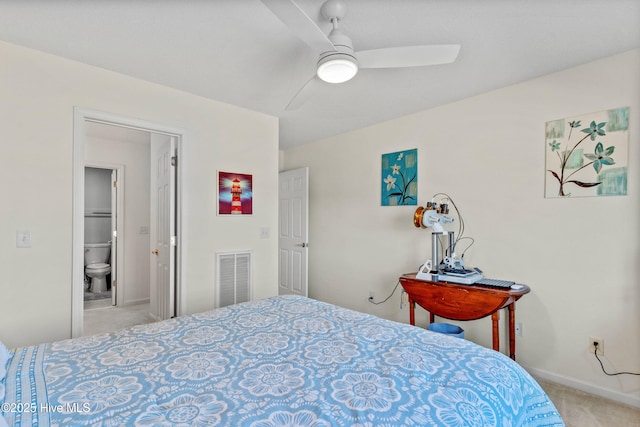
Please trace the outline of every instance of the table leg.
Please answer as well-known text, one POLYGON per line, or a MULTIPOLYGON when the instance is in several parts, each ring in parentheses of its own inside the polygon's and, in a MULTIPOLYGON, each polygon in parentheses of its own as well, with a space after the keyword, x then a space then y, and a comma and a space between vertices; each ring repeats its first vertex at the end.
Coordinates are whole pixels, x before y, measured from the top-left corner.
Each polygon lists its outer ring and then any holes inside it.
POLYGON ((491 319, 492 317, 492 329, 493 345, 493 349, 496 351, 500 351, 499 340, 499 329, 498 320, 499 318, 498 311, 497 311, 492 314, 491 319))
POLYGON ((410 315, 410 324, 414 326, 415 326, 415 303, 411 297, 412 296, 409 296, 408 301, 409 301, 410 315))
POLYGON ((435 316, 434 314, 430 312, 430 324, 435 322, 435 316))
POLYGON ((508 306, 509 318, 509 342, 510 358, 516 361, 515 352, 515 343, 516 339, 515 334, 515 302, 508 306))

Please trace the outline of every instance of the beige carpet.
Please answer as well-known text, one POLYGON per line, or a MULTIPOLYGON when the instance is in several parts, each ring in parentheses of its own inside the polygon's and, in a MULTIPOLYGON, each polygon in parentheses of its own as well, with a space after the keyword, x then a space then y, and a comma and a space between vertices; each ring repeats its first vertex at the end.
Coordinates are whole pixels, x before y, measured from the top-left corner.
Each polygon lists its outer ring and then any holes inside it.
POLYGON ((140 324, 152 323, 154 320, 150 315, 150 304, 140 304, 121 307, 111 306, 92 308, 85 308, 84 313, 84 336, 114 331, 140 324))
POLYGON ((563 418, 567 427, 640 427, 640 408, 632 407, 561 385, 537 379, 539 383, 551 399, 563 418))

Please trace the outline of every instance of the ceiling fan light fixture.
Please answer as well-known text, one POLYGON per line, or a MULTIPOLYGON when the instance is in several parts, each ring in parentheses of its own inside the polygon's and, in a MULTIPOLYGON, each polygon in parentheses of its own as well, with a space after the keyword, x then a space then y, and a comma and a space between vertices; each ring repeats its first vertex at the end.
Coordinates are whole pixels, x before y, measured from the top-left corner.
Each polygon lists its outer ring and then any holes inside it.
POLYGON ((358 73, 358 65, 356 60, 353 56, 346 54, 334 54, 323 58, 318 62, 317 73, 318 77, 325 82, 337 84, 345 82, 353 78, 358 73))

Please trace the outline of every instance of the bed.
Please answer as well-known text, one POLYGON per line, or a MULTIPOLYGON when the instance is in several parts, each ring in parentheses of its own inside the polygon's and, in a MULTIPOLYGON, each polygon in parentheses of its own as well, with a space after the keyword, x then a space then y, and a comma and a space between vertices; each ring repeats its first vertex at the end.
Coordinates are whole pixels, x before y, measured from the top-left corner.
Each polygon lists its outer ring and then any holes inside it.
POLYGON ((517 364, 504 355, 471 342, 302 297, 279 296, 108 333, 5 351, 6 377, 0 391, 3 418, 8 426, 251 426, 256 427, 285 426, 564 426, 554 405, 533 378, 517 364))

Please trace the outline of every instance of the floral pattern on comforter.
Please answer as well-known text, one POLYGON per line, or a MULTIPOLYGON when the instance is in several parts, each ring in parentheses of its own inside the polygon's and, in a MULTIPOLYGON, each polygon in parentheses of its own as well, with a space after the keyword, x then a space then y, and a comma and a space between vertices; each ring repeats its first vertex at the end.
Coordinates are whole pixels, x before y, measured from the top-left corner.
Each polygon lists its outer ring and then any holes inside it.
POLYGON ((119 331, 14 350, 8 371, 6 402, 22 405, 21 411, 3 411, 9 426, 251 426, 256 427, 289 426, 563 426, 557 410, 536 382, 519 365, 500 353, 459 339, 302 297, 284 295, 119 331))

